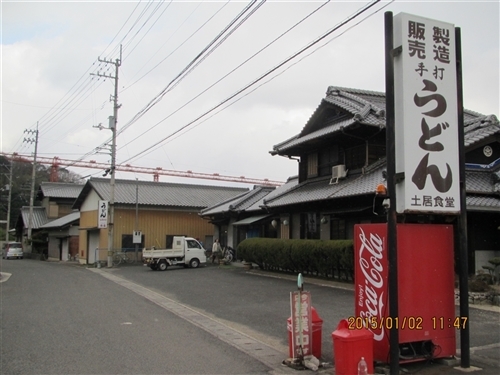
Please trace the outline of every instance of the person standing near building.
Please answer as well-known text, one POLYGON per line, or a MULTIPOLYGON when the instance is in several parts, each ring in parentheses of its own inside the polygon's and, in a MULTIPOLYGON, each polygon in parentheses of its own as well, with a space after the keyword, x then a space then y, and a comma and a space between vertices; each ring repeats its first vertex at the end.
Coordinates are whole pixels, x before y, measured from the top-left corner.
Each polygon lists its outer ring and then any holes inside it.
POLYGON ((221 246, 218 239, 215 239, 215 240, 212 247, 212 253, 211 257, 212 261, 213 264, 215 260, 219 258, 218 257, 219 252, 222 252, 221 246))

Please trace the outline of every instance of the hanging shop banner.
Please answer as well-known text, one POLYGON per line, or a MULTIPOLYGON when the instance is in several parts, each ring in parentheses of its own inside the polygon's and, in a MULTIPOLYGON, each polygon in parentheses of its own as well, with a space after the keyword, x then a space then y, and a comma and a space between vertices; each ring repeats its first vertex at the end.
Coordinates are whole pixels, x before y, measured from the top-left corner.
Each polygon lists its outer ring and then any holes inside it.
POLYGON ((142 232, 140 231, 135 231, 134 229, 133 234, 133 244, 141 244, 142 240, 142 232))
POLYGON ((99 200, 98 203, 98 228, 107 228, 108 218, 108 201, 99 200))
POLYGON ((311 300, 311 296, 310 292, 297 291, 290 293, 291 310, 292 350, 294 358, 300 358, 300 357, 312 354, 312 329, 311 300))
POLYGON ((458 121, 457 102, 457 84, 455 38, 455 25, 408 14, 400 13, 394 17, 394 53, 396 164, 396 172, 405 178, 396 185, 396 209, 398 213, 412 213, 458 214, 460 209, 458 121))

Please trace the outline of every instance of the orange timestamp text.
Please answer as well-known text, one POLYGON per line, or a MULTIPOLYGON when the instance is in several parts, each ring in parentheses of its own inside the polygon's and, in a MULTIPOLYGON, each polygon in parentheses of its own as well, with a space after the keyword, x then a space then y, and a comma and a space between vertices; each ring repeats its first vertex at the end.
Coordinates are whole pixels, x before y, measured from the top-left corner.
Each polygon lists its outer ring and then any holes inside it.
POLYGON ((353 330, 357 330, 365 328, 376 330, 383 329, 391 330, 392 328, 398 329, 421 330, 423 329, 423 317, 383 317, 385 316, 379 317, 375 316, 365 317, 356 317, 352 316, 347 319, 348 321, 348 329, 353 330))
MULTIPOLYGON (((420 316, 387 317, 378 317, 374 316, 366 317, 356 317, 352 316, 347 319, 349 330, 359 330, 365 328, 376 330, 385 329, 389 330, 393 329, 410 330, 424 330, 424 318, 420 316)), ((430 320, 431 328, 434 330, 441 330, 453 328, 460 329, 465 329, 467 322, 467 317, 456 317, 452 318, 438 317, 432 317, 430 320)))

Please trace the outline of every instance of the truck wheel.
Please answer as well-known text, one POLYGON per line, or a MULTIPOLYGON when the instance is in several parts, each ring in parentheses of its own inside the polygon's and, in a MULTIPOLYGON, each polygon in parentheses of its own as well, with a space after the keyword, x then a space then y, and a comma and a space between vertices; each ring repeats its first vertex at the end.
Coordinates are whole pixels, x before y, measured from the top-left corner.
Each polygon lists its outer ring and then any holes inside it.
POLYGON ((157 270, 163 271, 167 270, 168 265, 166 261, 165 260, 161 260, 158 264, 157 268, 159 269, 157 270))
POLYGON ((192 259, 191 259, 190 263, 190 267, 193 268, 198 268, 200 264, 199 260, 195 258, 194 258, 192 259))

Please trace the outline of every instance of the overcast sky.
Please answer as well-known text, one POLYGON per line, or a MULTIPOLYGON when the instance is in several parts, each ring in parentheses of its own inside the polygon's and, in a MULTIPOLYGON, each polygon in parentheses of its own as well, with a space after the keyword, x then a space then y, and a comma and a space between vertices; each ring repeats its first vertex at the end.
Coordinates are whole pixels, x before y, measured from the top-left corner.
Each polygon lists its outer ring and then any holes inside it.
MULTIPOLYGON (((384 11, 404 12, 451 23, 461 28, 465 108, 484 114, 500 115, 499 100, 499 1, 408 1, 380 2, 253 86, 200 120, 192 122, 370 3, 362 1, 331 1, 261 52, 226 77, 221 79, 326 2, 320 1, 267 1, 259 7, 260 1, 244 14, 250 17, 174 87, 168 85, 251 3, 247 1, 122 1, 66 1, 58 2, 1 0, 1 152, 31 154, 35 146, 23 141, 25 129, 34 130, 38 121, 39 131, 38 155, 47 158, 58 156, 63 159, 110 162, 109 150, 94 151, 111 137, 110 129, 98 130, 99 124, 107 128, 109 116, 113 114, 114 79, 99 78, 96 74, 115 75, 114 65, 98 60, 117 61, 122 44, 122 58, 119 70, 119 92, 118 131, 125 129, 117 138, 117 162, 139 166, 283 181, 297 173, 297 161, 268 154, 273 146, 299 133, 324 97, 329 85, 384 92, 384 11)), ((117 178, 152 180, 152 175, 117 172, 117 178)), ((161 176, 160 181, 209 184, 214 182, 161 176)), ((69 168, 82 176, 102 176, 102 170, 69 168)))

